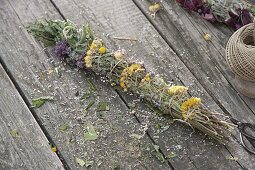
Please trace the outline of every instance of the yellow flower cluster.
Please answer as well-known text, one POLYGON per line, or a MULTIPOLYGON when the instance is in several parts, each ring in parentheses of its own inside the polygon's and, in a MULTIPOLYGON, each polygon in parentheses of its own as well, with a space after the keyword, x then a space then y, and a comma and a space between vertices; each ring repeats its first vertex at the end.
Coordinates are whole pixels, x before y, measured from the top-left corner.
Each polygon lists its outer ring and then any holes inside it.
POLYGON ((182 116, 184 120, 191 119, 195 116, 195 114, 194 110, 199 108, 199 107, 201 103, 201 99, 196 97, 191 97, 191 98, 182 103, 181 108, 180 107, 182 114, 182 116))
POLYGON ((187 87, 183 86, 172 86, 167 90, 168 94, 173 95, 179 95, 186 94, 188 89, 187 87))
POLYGON ((143 82, 149 82, 151 79, 150 74, 146 74, 145 77, 140 81, 143 82))
POLYGON ((100 54, 104 54, 106 52, 106 48, 103 45, 102 40, 93 40, 93 41, 90 46, 89 50, 86 52, 86 56, 84 58, 86 68, 90 68, 92 67, 92 63, 93 55, 98 52, 100 54))
POLYGON ((130 77, 136 72, 144 70, 140 64, 135 63, 130 66, 124 69, 123 70, 120 77, 120 88, 121 86, 124 90, 125 92, 127 89, 126 80, 129 76, 130 77))

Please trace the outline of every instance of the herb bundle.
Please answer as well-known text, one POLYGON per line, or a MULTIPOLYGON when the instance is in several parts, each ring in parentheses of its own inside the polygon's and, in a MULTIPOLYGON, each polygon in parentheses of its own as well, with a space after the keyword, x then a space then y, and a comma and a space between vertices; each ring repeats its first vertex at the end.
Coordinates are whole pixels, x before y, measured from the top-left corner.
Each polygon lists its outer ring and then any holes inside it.
POLYGON ((35 23, 27 27, 28 32, 32 34, 35 38, 39 40, 46 46, 52 46, 55 56, 69 64, 74 65, 85 70, 90 70, 99 75, 106 77, 109 82, 113 86, 118 86, 125 91, 129 91, 137 95, 141 98, 152 104, 156 108, 160 109, 163 114, 170 115, 175 119, 185 123, 191 127, 197 129, 222 143, 226 143, 229 135, 229 130, 235 126, 228 122, 229 117, 222 114, 212 112, 203 107, 201 99, 196 97, 190 97, 188 93, 188 88, 183 86, 169 86, 163 79, 156 75, 153 75, 146 70, 145 66, 138 63, 130 63, 125 59, 123 51, 120 50, 114 51, 107 49, 102 40, 93 37, 93 32, 87 24, 80 29, 76 25, 69 21, 49 20, 44 21, 35 23))
MULTIPOLYGON (((247 24, 252 23, 253 17, 255 14, 255 6, 253 6, 246 1, 244 0, 176 0, 177 3, 187 10, 196 12, 204 19, 213 22, 217 21, 218 22, 224 23, 229 26, 235 29, 238 29, 247 24)), ((159 10, 160 8, 160 0, 150 0, 152 4, 149 9, 150 11, 154 13, 155 9, 159 10)))

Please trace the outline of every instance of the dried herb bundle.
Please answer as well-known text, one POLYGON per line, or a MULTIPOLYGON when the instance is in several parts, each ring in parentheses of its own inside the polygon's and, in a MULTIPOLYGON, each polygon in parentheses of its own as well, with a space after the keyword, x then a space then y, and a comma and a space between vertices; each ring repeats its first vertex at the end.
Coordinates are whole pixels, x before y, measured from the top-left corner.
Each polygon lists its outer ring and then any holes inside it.
POLYGON ((99 39, 93 37, 93 34, 89 26, 84 26, 80 29, 70 21, 59 21, 45 20, 45 21, 32 24, 27 29, 32 35, 46 45, 54 46, 55 55, 69 64, 77 66, 85 70, 91 70, 95 73, 107 77, 108 81, 114 86, 120 86, 125 91, 130 91, 150 103, 155 107, 161 110, 163 114, 167 114, 178 120, 187 124, 190 126, 199 130, 222 143, 226 143, 230 129, 231 129, 235 126, 227 121, 229 117, 218 113, 214 113, 202 107, 201 99, 196 97, 190 97, 188 93, 188 88, 183 86, 169 86, 164 80, 158 76, 153 75, 148 72, 144 66, 138 63, 130 63, 125 60, 123 52, 120 50, 113 52, 105 47, 104 43, 99 39))

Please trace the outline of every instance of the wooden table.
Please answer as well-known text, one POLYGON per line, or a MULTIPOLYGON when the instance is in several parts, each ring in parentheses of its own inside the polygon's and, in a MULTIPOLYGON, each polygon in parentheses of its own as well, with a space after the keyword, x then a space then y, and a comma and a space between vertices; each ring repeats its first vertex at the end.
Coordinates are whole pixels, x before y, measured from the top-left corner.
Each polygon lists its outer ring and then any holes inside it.
POLYGON ((93 75, 85 73, 70 67, 54 59, 50 49, 45 49, 27 33, 25 26, 42 18, 63 19, 69 19, 79 25, 86 23, 91 24, 94 29, 96 36, 102 38, 108 47, 114 49, 124 48, 132 60, 142 62, 152 71, 159 74, 169 82, 189 86, 191 95, 201 97, 204 104, 212 110, 231 115, 237 119, 246 122, 255 123, 255 101, 239 94, 233 84, 233 75, 226 64, 224 46, 233 31, 222 24, 212 24, 203 20, 195 14, 186 11, 180 7, 172 0, 164 0, 161 9, 154 19, 148 11, 149 2, 144 0, 0 0, 0 7, 0 136, 0 169, 104 169, 174 169, 178 170, 195 169, 220 169, 224 170, 249 169, 255 169, 255 156, 248 153, 241 147, 237 131, 233 131, 231 143, 227 146, 221 145, 198 132, 193 133, 190 127, 157 115, 133 96, 124 94, 99 80, 93 75), (48 102, 40 108, 31 108, 31 100, 43 96, 53 96, 54 100, 48 102), (88 141, 84 137, 87 127, 92 125, 99 136, 96 140, 88 141), (109 104, 109 111, 98 111, 98 106, 101 102, 109 104), (202 38, 206 32, 212 36, 212 40, 207 42, 202 38), (86 164, 82 167, 77 163, 76 158, 82 159, 86 164), (57 147, 57 153, 52 151, 49 142, 57 147))

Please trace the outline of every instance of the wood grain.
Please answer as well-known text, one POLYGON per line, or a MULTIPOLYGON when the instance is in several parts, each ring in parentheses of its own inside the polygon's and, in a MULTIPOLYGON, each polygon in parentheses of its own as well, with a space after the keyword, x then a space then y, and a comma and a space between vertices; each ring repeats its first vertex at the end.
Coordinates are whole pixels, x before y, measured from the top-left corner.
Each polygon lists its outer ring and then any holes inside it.
MULTIPOLYGON (((211 109, 221 111, 217 104, 185 65, 160 36, 150 23, 131 1, 113 1, 109 0, 105 1, 87 1, 85 2, 78 0, 73 1, 75 2, 54 0, 55 3, 66 18, 72 20, 76 23, 81 24, 88 22, 92 25, 99 37, 104 39, 107 42, 108 46, 116 49, 123 48, 127 50, 129 56, 133 61, 144 62, 149 69, 157 73, 161 73, 163 77, 170 81, 181 84, 183 83, 192 90, 192 94, 201 96, 206 105, 210 106, 211 109), (115 40, 114 37, 120 37, 138 39, 138 42, 115 40), (76 8, 76 11, 71 10, 76 8)), ((242 169, 237 162, 226 159, 231 155, 228 150, 221 146, 216 146, 215 143, 201 141, 202 137, 195 134, 189 137, 189 133, 191 132, 181 126, 175 124, 158 139, 154 138, 154 139, 160 146, 165 154, 168 155, 170 150, 179 144, 183 147, 183 151, 178 151, 179 157, 170 160, 171 164, 177 169, 203 169, 207 168, 216 169, 242 169)), ((252 167, 252 161, 248 161, 252 158, 235 140, 234 147, 239 152, 238 156, 248 155, 244 160, 248 162, 246 167, 252 167)), ((150 122, 152 132, 151 136, 154 136, 153 130, 161 120, 155 120, 156 116, 155 113, 149 114, 145 110, 145 113, 149 115, 138 117, 142 121, 147 121, 148 117, 154 118, 154 120, 150 122)), ((254 119, 254 114, 249 117, 254 119)))
POLYGON ((0 123, 0 169, 42 169, 47 169, 51 170, 64 169, 63 166, 56 153, 52 152, 48 141, 32 114, 13 84, 6 73, 1 64, 0 67, 0 123))
POLYGON ((78 70, 65 65, 52 58, 53 55, 43 49, 26 31, 24 27, 30 22, 34 22, 43 17, 52 18, 61 18, 58 12, 49 1, 37 0, 24 1, 26 0, 12 0, 10 1, 0 1, 0 18, 4 18, 0 22, 1 26, 0 31, 1 37, 0 42, 1 46, 0 53, 1 59, 6 65, 8 70, 13 77, 29 102, 34 98, 45 96, 53 96, 54 100, 47 103, 41 107, 34 110, 45 128, 48 132, 55 143, 59 152, 62 154, 70 169, 83 169, 91 165, 92 169, 112 169, 116 168, 127 169, 171 169, 167 163, 162 164, 151 154, 152 150, 146 149, 154 145, 146 134, 139 140, 130 136, 133 134, 142 134, 143 130, 142 125, 138 123, 135 117, 129 114, 129 110, 111 87, 102 85, 105 84, 99 80, 95 80, 93 75, 86 75, 78 70), (85 140, 84 134, 88 125, 93 125, 99 136, 97 140, 91 141, 85 140), (97 108, 100 102, 108 102, 110 111, 99 112, 97 108), (76 157, 82 159, 87 163, 84 167, 79 166, 75 161, 76 157), (93 106, 87 111, 85 109, 91 102, 95 102, 93 106), (67 129, 62 132, 59 128, 64 125, 68 125, 67 129), (86 98, 91 89, 94 89, 90 95, 86 98), (85 96, 84 100, 80 99, 85 96))

